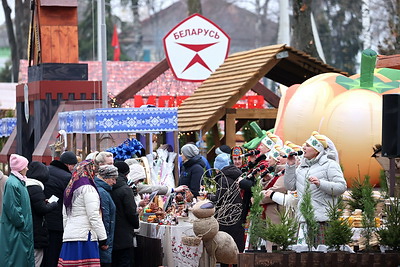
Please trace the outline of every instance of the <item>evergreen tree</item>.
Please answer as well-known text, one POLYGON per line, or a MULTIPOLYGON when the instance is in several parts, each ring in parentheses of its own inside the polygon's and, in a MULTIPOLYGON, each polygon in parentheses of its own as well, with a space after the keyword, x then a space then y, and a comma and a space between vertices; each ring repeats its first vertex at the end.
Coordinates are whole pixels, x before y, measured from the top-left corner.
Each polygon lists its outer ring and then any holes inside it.
POLYGON ((374 234, 375 231, 376 233, 375 218, 375 209, 376 203, 372 196, 372 187, 370 186, 364 186, 362 189, 362 197, 361 199, 363 207, 363 212, 362 221, 363 229, 361 232, 363 236, 365 239, 364 246, 365 244, 365 250, 367 251, 371 250, 371 246, 370 244, 374 234))
POLYGON ((329 207, 327 211, 327 215, 329 219, 327 227, 325 231, 325 243, 329 248, 333 248, 337 251, 340 250, 340 246, 345 245, 351 242, 352 234, 351 228, 348 221, 348 218, 342 219, 344 206, 343 199, 340 195, 336 202, 328 203, 329 207))
POLYGON ((248 216, 250 223, 249 229, 250 241, 251 246, 252 245, 253 249, 256 249, 260 244, 262 235, 263 235, 264 224, 265 224, 264 220, 261 218, 263 209, 261 205, 260 204, 263 197, 262 193, 261 195, 262 187, 260 182, 258 178, 255 184, 252 188, 253 203, 250 209, 250 213, 248 216))
POLYGON ((303 225, 303 230, 305 234, 306 243, 307 243, 309 251, 311 251, 314 246, 315 248, 316 242, 316 237, 317 239, 319 225, 315 218, 315 214, 314 209, 312 203, 312 197, 310 188, 310 184, 307 176, 306 183, 306 187, 304 193, 302 197, 302 201, 300 204, 300 210, 301 214, 303 217, 305 222, 303 225))
POLYGON ((298 221, 294 215, 290 212, 284 208, 284 209, 279 211, 280 223, 276 224, 272 222, 270 218, 266 217, 266 223, 263 227, 262 234, 262 238, 276 244, 279 248, 280 246, 282 251, 286 251, 290 245, 296 244, 297 240, 298 221))
POLYGON ((381 245, 387 246, 392 249, 396 251, 400 251, 400 198, 396 198, 390 201, 390 205, 385 206, 384 210, 386 217, 385 227, 378 230, 379 239, 381 245))

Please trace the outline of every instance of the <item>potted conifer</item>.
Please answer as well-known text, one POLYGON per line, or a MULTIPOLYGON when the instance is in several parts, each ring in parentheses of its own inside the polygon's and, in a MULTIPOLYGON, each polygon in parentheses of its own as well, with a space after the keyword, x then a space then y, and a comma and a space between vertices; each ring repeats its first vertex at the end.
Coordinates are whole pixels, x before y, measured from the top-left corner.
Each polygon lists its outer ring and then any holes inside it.
POLYGON ((329 209, 328 207, 327 213, 328 219, 329 217, 328 225, 325 231, 325 244, 331 249, 338 251, 345 245, 350 243, 353 234, 347 218, 343 218, 343 211, 344 207, 343 198, 339 197, 336 202, 328 203, 329 209))
POLYGON ((386 218, 384 223, 384 227, 377 231, 379 238, 380 244, 387 247, 392 251, 396 252, 400 252, 400 198, 394 198, 389 201, 388 205, 385 206, 384 211, 386 218))

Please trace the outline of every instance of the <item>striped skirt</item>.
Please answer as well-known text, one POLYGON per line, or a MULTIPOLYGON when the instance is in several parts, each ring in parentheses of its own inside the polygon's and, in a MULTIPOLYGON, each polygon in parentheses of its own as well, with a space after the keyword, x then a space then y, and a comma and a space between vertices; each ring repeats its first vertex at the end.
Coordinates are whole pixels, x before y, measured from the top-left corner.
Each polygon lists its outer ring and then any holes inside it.
POLYGON ((99 250, 97 241, 72 241, 70 242, 64 242, 61 250, 58 263, 58 267, 67 266, 87 266, 100 267, 99 250))

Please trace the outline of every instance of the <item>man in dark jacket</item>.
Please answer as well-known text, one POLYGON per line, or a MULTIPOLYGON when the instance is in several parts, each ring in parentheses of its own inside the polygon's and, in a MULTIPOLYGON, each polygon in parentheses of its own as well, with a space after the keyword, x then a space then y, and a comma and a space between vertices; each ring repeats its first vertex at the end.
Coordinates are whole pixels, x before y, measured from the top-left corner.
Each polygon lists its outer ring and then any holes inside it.
POLYGON ((45 252, 43 262, 45 267, 54 267, 58 265, 58 260, 62 245, 63 229, 63 216, 62 214, 63 198, 64 191, 68 184, 71 178, 71 172, 77 162, 76 155, 70 151, 66 151, 61 155, 60 160, 53 160, 48 167, 49 171, 49 180, 44 184, 45 188, 44 192, 46 197, 49 198, 53 195, 58 198, 58 208, 47 214, 45 218, 47 222, 49 234, 49 245, 45 252))
POLYGON ((200 187, 201 179, 205 171, 205 165, 199 153, 199 149, 195 145, 191 144, 186 144, 181 148, 182 156, 183 164, 182 162, 182 167, 180 172, 179 185, 187 185, 194 196, 195 197, 199 196, 200 187))
POLYGON ((133 251, 134 243, 133 244, 134 236, 134 229, 139 228, 139 220, 137 212, 137 207, 134 198, 134 194, 131 188, 127 184, 127 178, 126 176, 129 172, 129 166, 124 162, 117 162, 114 164, 118 169, 118 176, 117 181, 112 190, 111 195, 116 207, 116 218, 112 256, 113 261, 111 266, 122 267, 131 267, 131 252, 133 251))
POLYGON ((44 183, 48 181, 49 176, 49 172, 47 167, 42 163, 37 161, 33 161, 28 165, 27 178, 26 184, 30 198, 32 212, 33 226, 34 245, 35 257, 35 265, 37 266, 41 264, 43 257, 44 248, 48 247, 48 235, 47 224, 43 216, 58 207, 58 203, 56 202, 49 203, 45 196, 44 191, 44 183))

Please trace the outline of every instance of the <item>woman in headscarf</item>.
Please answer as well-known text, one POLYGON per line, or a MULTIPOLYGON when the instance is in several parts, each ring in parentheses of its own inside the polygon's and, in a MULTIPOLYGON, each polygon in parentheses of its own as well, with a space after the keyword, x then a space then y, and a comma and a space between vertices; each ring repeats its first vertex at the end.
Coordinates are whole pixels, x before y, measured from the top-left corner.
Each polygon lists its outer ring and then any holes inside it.
POLYGON ((100 212, 100 198, 94 180, 94 164, 92 160, 86 160, 77 164, 72 174, 72 177, 64 193, 64 201, 63 213, 64 225, 63 244, 59 260, 58 266, 100 266, 99 251, 99 247, 103 250, 107 250, 108 246, 106 245, 107 237, 105 229, 100 212))
POLYGON ((112 266, 112 251, 115 225, 116 207, 112 199, 111 195, 112 187, 116 182, 118 175, 118 169, 113 165, 103 165, 99 167, 97 175, 94 179, 100 196, 102 215, 103 223, 105 227, 107 235, 107 250, 99 249, 101 266, 103 267, 112 266))
POLYGON ((243 172, 247 165, 247 161, 245 155, 244 157, 245 152, 243 148, 239 146, 233 146, 231 150, 231 159, 234 165, 238 168, 243 172))
POLYGON ((0 266, 8 266, 31 267, 35 265, 34 252, 34 243, 32 227, 32 220, 30 200, 26 184, 27 177, 26 176, 28 161, 25 157, 15 154, 10 155, 10 163, 11 173, 5 184, 3 199, 3 210, 0 221, 0 266))
POLYGON ((296 161, 295 156, 288 156, 284 179, 285 187, 289 190, 297 190, 299 199, 298 208, 298 214, 300 222, 304 222, 304 218, 299 213, 301 204, 303 200, 302 197, 309 182, 312 199, 312 205, 314 209, 314 215, 315 219, 319 224, 319 233, 315 244, 324 244, 323 233, 328 219, 327 215, 327 211, 329 204, 335 201, 337 197, 344 193, 347 187, 346 181, 343 176, 343 173, 337 160, 337 153, 335 153, 335 148, 332 142, 325 136, 314 131, 310 137, 303 146, 303 157, 299 166, 296 166, 296 161))

